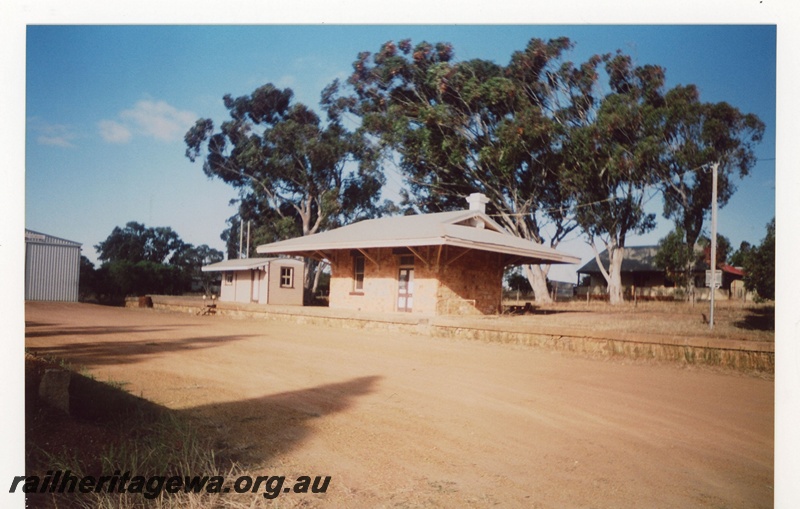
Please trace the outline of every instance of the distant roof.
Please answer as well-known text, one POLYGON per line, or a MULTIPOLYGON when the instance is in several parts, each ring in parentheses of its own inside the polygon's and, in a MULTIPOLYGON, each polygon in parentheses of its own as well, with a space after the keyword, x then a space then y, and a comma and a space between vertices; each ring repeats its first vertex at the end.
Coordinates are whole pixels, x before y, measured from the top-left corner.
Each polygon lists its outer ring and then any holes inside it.
MULTIPOLYGON (((621 272, 664 272, 657 265, 655 261, 655 256, 658 250, 658 246, 636 246, 634 247, 625 247, 625 253, 621 268, 621 272)), ((600 273, 596 259, 593 258, 577 271, 579 273, 600 273)), ((738 276, 744 276, 743 270, 726 264, 721 264, 717 269, 738 276)), ((704 262, 700 262, 695 265, 695 271, 703 271, 710 268, 708 264, 704 262)), ((607 266, 609 260, 607 250, 600 252, 600 258, 603 264, 607 266)))
MULTIPOLYGON (((660 272, 663 270, 658 268, 655 262, 655 256, 658 250, 658 246, 640 246, 636 247, 625 247, 625 251, 621 269, 622 272, 660 272)), ((577 273, 601 273, 596 260, 597 259, 593 258, 579 269, 577 273)), ((609 259, 607 250, 603 250, 599 256, 604 266, 608 266, 609 259)))
POLYGON ((276 260, 287 261, 295 263, 303 263, 296 260, 285 258, 279 258, 273 257, 269 258, 259 257, 254 258, 248 258, 227 260, 207 265, 201 268, 202 272, 225 271, 248 270, 263 267, 276 260))
POLYGON ((81 243, 56 237, 51 235, 45 234, 28 229, 25 229, 25 241, 32 243, 50 244, 63 245, 75 247, 82 247, 81 243))
POLYGON ((474 210, 462 210, 449 212, 402 216, 394 216, 362 221, 321 233, 258 246, 256 252, 264 254, 290 253, 308 255, 334 250, 431 246, 446 245, 502 253, 518 257, 517 263, 579 263, 580 259, 510 234, 505 229, 483 212, 474 210))
POLYGON ((740 267, 736 267, 725 264, 720 267, 720 269, 724 272, 725 272, 729 273, 733 275, 745 277, 745 273, 744 270, 740 267))

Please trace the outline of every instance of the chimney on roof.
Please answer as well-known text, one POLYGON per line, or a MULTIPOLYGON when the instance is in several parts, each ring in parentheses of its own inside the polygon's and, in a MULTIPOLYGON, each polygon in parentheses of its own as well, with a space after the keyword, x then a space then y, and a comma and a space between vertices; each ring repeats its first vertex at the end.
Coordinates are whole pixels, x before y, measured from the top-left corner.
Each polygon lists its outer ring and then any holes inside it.
POLYGON ((467 197, 467 201, 469 205, 468 210, 473 211, 477 211, 485 213, 485 206, 489 201, 485 195, 481 193, 472 193, 467 197))

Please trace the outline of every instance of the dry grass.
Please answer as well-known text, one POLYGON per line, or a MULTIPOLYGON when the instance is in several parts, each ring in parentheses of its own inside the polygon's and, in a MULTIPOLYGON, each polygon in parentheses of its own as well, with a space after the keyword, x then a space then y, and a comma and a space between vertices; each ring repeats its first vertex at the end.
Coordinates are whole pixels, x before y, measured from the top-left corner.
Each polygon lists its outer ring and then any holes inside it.
MULTIPOLYGON (((173 413, 126 392, 117 383, 102 382, 84 376, 67 363, 26 355, 26 475, 42 479, 56 471, 69 472, 79 478, 86 476, 100 477, 126 472, 149 479, 154 476, 221 476, 229 493, 188 492, 182 491, 173 494, 146 488, 139 493, 109 493, 105 491, 84 493, 26 493, 26 507, 38 508, 99 509, 127 509, 142 508, 177 509, 309 507, 317 505, 321 495, 308 494, 267 499, 261 492, 240 494, 234 492, 232 485, 239 476, 257 477, 264 474, 262 465, 241 463, 233 460, 230 447, 205 429, 206 423, 173 413), (38 397, 36 388, 45 370, 54 368, 72 371, 72 384, 69 415, 45 404, 38 397)), ((285 485, 291 486, 293 479, 287 476, 285 485)))
MULTIPOLYGON (((637 333, 759 341, 774 341, 774 304, 762 304, 722 301, 715 304, 713 329, 709 327, 710 307, 708 302, 700 302, 693 305, 685 302, 640 302, 635 304, 630 302, 615 306, 602 302, 571 301, 533 307, 533 312, 512 317, 513 321, 576 329, 637 333)), ((505 304, 518 304, 512 300, 505 304)))

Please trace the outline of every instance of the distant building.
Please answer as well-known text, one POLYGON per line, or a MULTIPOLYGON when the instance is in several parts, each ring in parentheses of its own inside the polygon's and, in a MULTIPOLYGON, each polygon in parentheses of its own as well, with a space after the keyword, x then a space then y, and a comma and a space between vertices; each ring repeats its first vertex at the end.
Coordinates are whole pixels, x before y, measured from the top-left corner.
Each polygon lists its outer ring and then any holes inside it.
POLYGON ((79 292, 79 280, 81 248, 82 244, 26 229, 25 234, 25 299, 39 301, 77 301, 79 292))
POLYGON ((241 259, 226 260, 201 267, 203 272, 221 272, 222 278, 220 285, 220 302, 227 302, 291 305, 303 305, 304 261, 288 258, 246 258, 241 259))
POLYGON ((574 283, 559 281, 549 281, 554 300, 568 300, 572 299, 575 295, 575 290, 576 286, 574 283))
POLYGON ((255 249, 261 254, 288 254, 328 261, 331 267, 329 303, 331 308, 368 312, 404 312, 437 315, 468 314, 492 314, 500 311, 502 303, 502 280, 505 267, 533 263, 578 263, 578 259, 545 246, 512 235, 485 213, 486 196, 474 192, 468 199, 470 210, 382 218, 362 221, 329 231, 259 246, 255 249))
MULTIPOLYGON (((655 257, 659 246, 637 246, 635 247, 626 247, 621 269, 621 280, 626 298, 633 298, 634 294, 640 299, 672 299, 676 297, 676 291, 681 291, 655 263, 655 257)), ((722 271, 722 287, 716 291, 715 298, 731 299, 742 299, 746 297, 743 281, 744 274, 741 269, 724 264, 716 268, 722 271)), ((580 282, 582 275, 589 277, 588 285, 583 285, 578 288, 578 296, 602 296, 607 294, 607 284, 595 259, 591 260, 577 270, 580 282)), ((698 263, 693 274, 696 298, 709 299, 710 291, 705 284, 705 271, 711 267, 705 263, 698 263)), ((600 255, 601 262, 608 268, 608 254, 605 249, 600 255)))

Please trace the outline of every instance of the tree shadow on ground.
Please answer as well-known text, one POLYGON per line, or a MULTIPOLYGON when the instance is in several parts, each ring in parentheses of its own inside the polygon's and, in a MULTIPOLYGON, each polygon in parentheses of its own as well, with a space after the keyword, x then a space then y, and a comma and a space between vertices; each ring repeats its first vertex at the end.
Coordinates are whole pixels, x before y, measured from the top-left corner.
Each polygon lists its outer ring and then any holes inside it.
POLYGON ((168 333, 156 335, 152 333, 180 330, 176 328, 153 328, 124 326, 120 327, 68 327, 57 330, 43 332, 26 330, 26 338, 34 338, 50 336, 73 336, 77 337, 92 336, 98 337, 97 341, 74 341, 66 339, 59 343, 46 346, 27 346, 26 350, 41 357, 62 359, 76 366, 93 365, 117 365, 141 362, 150 357, 164 355, 172 352, 204 349, 224 346, 232 342, 252 337, 251 335, 236 335, 189 337, 173 339, 165 339, 175 335, 168 333), (98 336, 121 334, 150 334, 151 338, 138 340, 121 340, 117 337, 103 342, 98 336))
POLYGON ((504 305, 503 314, 515 316, 522 315, 547 315, 579 312, 577 310, 559 309, 547 309, 539 307, 529 302, 523 305, 512 304, 508 305, 504 305))
MULTIPOLYGON (((61 336, 69 336, 73 335, 80 336, 85 336, 111 334, 145 333, 160 332, 173 329, 171 328, 148 328, 132 326, 99 326, 97 327, 62 327, 58 329, 48 330, 36 330, 34 331, 26 330, 25 337, 30 338, 61 336)), ((34 322, 26 322, 26 328, 31 327, 54 326, 57 324, 37 324, 34 322)))
MULTIPOLYGON (((118 388, 72 372, 69 383, 69 414, 43 401, 39 394, 39 385, 46 370, 58 367, 31 355, 26 355, 26 475, 45 476, 47 471, 70 470, 76 475, 112 475, 115 470, 141 476, 163 476, 226 475, 234 467, 246 472, 267 464, 276 456, 300 446, 314 434, 314 420, 350 409, 357 398, 370 393, 381 377, 371 376, 238 401, 174 410, 130 394, 118 388)), ((87 501, 81 493, 27 494, 28 507, 59 507, 86 506, 87 501)))
POLYGON ((735 321, 733 325, 736 327, 747 330, 774 331, 775 327, 775 312, 774 307, 766 307, 752 308, 747 310, 747 313, 742 320, 735 321))
POLYGON ((273 394, 258 398, 194 407, 181 412, 218 439, 215 447, 233 460, 248 465, 261 465, 277 455, 290 451, 312 435, 315 421, 326 416, 346 411, 353 405, 357 397, 372 393, 381 376, 365 376, 341 382, 321 385, 304 389, 273 394))
POLYGON ((197 350, 224 346, 238 340, 242 340, 252 336, 246 335, 209 336, 172 340, 148 340, 119 342, 115 341, 107 341, 66 343, 55 346, 39 347, 28 347, 27 351, 43 357, 63 359, 74 365, 80 366, 89 365, 97 366, 131 364, 143 361, 147 358, 179 351, 197 350))

